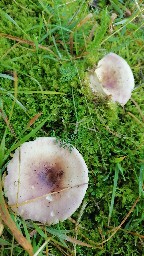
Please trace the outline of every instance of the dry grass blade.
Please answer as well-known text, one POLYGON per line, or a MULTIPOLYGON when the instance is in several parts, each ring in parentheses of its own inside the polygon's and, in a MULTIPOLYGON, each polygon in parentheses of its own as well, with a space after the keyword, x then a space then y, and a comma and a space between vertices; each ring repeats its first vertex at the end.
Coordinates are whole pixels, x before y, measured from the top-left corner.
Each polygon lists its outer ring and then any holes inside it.
POLYGON ((50 239, 48 239, 48 240, 43 243, 43 244, 33 256, 35 256, 39 255, 39 254, 44 248, 46 246, 50 239))
MULTIPOLYGON (((0 113, 6 124, 9 129, 14 136, 16 137, 15 131, 14 130, 11 124, 10 125, 11 117, 12 117, 15 104, 17 101, 18 84, 18 79, 17 74, 15 71, 13 74, 12 80, 14 80, 14 95, 13 100, 14 98, 11 109, 9 116, 9 119, 2 108, 0 109, 0 113)), ((8 77, 7 74, 6 76, 8 77)))
POLYGON ((136 236, 142 239, 144 239, 144 235, 141 235, 135 232, 122 229, 121 227, 120 230, 126 233, 131 234, 134 236, 136 236))
POLYGON ((19 42, 15 44, 11 47, 2 55, 0 59, 2 60, 3 59, 14 49, 18 46, 19 46, 20 42, 19 42))
POLYGON ((101 43, 100 45, 104 44, 104 43, 112 37, 119 32, 125 27, 137 18, 142 11, 143 12, 144 9, 142 9, 141 12, 139 10, 134 16, 133 16, 129 19, 127 20, 129 21, 116 30, 111 34, 104 39, 101 43))
POLYGON ((30 256, 33 256, 33 249, 29 241, 28 242, 26 238, 25 238, 17 227, 15 223, 12 219, 8 211, 3 195, 2 191, 1 180, 0 183, 0 212, 1 218, 5 224, 11 231, 17 241, 24 249, 25 250, 27 251, 30 256))
MULTIPOLYGON (((14 41, 16 41, 20 43, 31 45, 32 47, 36 48, 36 46, 34 42, 29 40, 26 40, 21 38, 6 34, 2 33, 0 33, 0 37, 2 37, 10 39, 14 41)), ((57 58, 57 57, 52 50, 47 47, 40 44, 38 44, 38 48, 48 51, 52 54, 57 58)))
POLYGON ((103 244, 102 246, 97 246, 97 242, 96 244, 93 240, 91 240, 84 235, 83 232, 79 231, 81 232, 79 232, 80 234, 86 241, 92 245, 94 245, 91 247, 96 248, 102 249, 103 248, 103 244))
POLYGON ((140 115, 141 115, 143 121, 144 123, 144 116, 137 102, 131 97, 131 100, 135 105, 138 110, 140 115))
POLYGON ((2 234, 4 229, 4 225, 1 223, 1 219, 0 222, 0 237, 2 234))
POLYGON ((57 234, 59 233, 57 233, 53 230, 49 228, 47 228, 47 230, 50 234, 60 237, 62 240, 70 242, 73 244, 79 245, 91 248, 93 248, 96 246, 92 245, 91 245, 87 243, 83 242, 79 240, 77 240, 77 239, 62 233, 59 235, 57 234))
MULTIPOLYGON (((85 209, 87 205, 88 204, 84 201, 82 205, 81 210, 80 210, 78 218, 75 224, 75 238, 77 239, 79 228, 80 221, 84 212, 85 209)), ((74 255, 76 256, 76 244, 74 244, 74 255)))
POLYGON ((62 245, 60 247, 59 243, 52 238, 51 240, 51 244, 52 244, 61 252, 63 256, 73 256, 73 255, 69 248, 67 248, 68 252, 66 252, 66 248, 63 248, 61 247, 62 245))
POLYGON ((93 17, 93 14, 91 13, 89 14, 82 20, 78 23, 76 28, 79 28, 83 25, 90 19, 93 17))
POLYGON ((39 113, 35 115, 28 123, 26 127, 26 129, 30 128, 35 122, 42 114, 43 113, 39 113))
POLYGON ((74 244, 83 246, 87 247, 92 248, 95 247, 91 245, 76 239, 69 236, 66 236, 65 240, 74 244))
POLYGON ((91 41, 92 41, 92 40, 94 36, 94 34, 98 26, 97 22, 96 24, 94 24, 92 28, 88 37, 88 40, 91 41))
POLYGON ((16 137, 16 135, 13 128, 10 123, 7 116, 6 116, 5 112, 1 109, 0 110, 0 114, 5 122, 7 126, 13 135, 16 137))
POLYGON ((110 240, 117 232, 117 231, 121 229, 121 227, 125 222, 130 215, 133 211, 140 198, 138 197, 136 200, 128 213, 120 224, 120 225, 111 230, 111 232, 113 232, 106 240, 101 243, 97 244, 99 245, 102 245, 110 240))
POLYGON ((31 199, 25 201, 20 203, 17 203, 9 206, 16 208, 20 206, 25 205, 29 203, 31 203, 43 198, 46 198, 47 196, 56 194, 67 190, 71 189, 75 187, 78 187, 86 185, 88 183, 82 183, 84 184, 80 184, 70 187, 66 187, 58 191, 49 193, 47 194, 45 194, 41 196, 31 199))
POLYGON ((82 27, 80 26, 82 26, 93 17, 93 14, 91 13, 89 14, 82 20, 78 23, 76 27, 75 26, 73 30, 70 34, 69 42, 70 46, 70 50, 72 56, 73 55, 73 51, 74 41, 74 32, 80 28, 82 27))
POLYGON ((144 127, 144 125, 135 115, 130 112, 128 112, 128 116, 129 114, 132 118, 133 116, 133 120, 134 119, 140 124, 144 127))

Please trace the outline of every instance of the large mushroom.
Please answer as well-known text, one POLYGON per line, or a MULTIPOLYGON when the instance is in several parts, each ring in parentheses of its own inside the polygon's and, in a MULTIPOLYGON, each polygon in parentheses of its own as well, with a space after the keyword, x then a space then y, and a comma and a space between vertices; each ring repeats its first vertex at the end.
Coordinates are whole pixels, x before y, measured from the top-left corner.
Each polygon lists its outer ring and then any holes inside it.
POLYGON ((90 85, 93 91, 101 94, 102 95, 111 95, 111 99, 115 102, 119 102, 123 107, 131 97, 131 93, 134 88, 134 79, 133 74, 130 67, 126 61, 121 57, 114 53, 109 53, 98 62, 98 65, 96 69, 92 72, 90 72, 89 77, 90 81, 90 85))
POLYGON ((55 224, 66 219, 72 215, 80 205, 84 197, 88 186, 88 169, 82 156, 75 147, 70 151, 68 147, 64 148, 60 146, 60 142, 57 142, 56 138, 50 137, 41 137, 33 141, 23 143, 15 152, 12 159, 7 166, 8 174, 5 179, 4 184, 5 195, 8 197, 8 203, 14 211, 25 219, 29 219, 43 223, 51 224, 55 224))

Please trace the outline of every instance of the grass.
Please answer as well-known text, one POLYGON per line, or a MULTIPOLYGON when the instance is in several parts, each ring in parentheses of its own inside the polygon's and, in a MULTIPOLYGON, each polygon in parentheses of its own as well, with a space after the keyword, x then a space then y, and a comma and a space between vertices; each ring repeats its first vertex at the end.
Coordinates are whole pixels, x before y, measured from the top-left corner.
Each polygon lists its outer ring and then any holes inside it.
MULTIPOLYGON (((10 231, 10 224, 4 225, 4 215, 0 216, 3 220, 0 225, 0 252, 2 256, 13 255, 29 255, 14 238, 14 233, 20 231, 27 240, 27 250, 31 243, 35 255, 75 255, 79 256, 86 255, 90 256, 101 255, 144 255, 144 234, 143 230, 144 220, 144 148, 143 125, 144 117, 143 112, 144 108, 143 53, 143 15, 144 7, 142 1, 119 1, 115 0, 105 1, 101 0, 97 2, 96 6, 90 6, 89 1, 75 1, 17 0, 13 1, 1 0, 0 5, 1 20, 0 43, 0 84, 0 160, 1 174, 6 176, 6 167, 15 149, 23 143, 39 136, 55 136, 74 146, 82 153, 89 170, 89 186, 82 206, 68 220, 50 227, 29 220, 25 221, 18 216, 16 216, 8 206, 9 213, 16 231, 10 231), (91 93, 87 77, 87 71, 93 68, 102 57, 109 52, 114 52, 126 59, 132 69, 135 79, 135 88, 129 101, 124 107, 111 103, 106 99, 100 99, 91 93), (115 19, 112 21, 112 13, 115 13, 115 19)), ((1 190, 1 207, 1 212, 7 210, 4 206, 3 195, 1 190)))

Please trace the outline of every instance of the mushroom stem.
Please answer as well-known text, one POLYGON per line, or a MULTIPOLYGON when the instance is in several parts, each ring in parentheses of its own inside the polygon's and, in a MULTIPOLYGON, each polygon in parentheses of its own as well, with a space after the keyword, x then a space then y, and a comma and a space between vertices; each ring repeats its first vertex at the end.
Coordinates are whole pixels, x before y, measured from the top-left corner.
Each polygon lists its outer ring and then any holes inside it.
POLYGON ((96 73, 92 71, 90 71, 89 74, 89 76, 91 88, 93 92, 97 91, 100 95, 106 96, 106 94, 103 89, 102 85, 99 80, 96 73))
POLYGON ((0 181, 0 212, 1 218, 5 224, 11 231, 17 241, 24 249, 25 250, 28 252, 29 256, 32 256, 33 254, 33 249, 31 244, 30 243, 22 234, 18 229, 15 223, 12 219, 7 208, 3 195, 2 189, 1 178, 0 181))

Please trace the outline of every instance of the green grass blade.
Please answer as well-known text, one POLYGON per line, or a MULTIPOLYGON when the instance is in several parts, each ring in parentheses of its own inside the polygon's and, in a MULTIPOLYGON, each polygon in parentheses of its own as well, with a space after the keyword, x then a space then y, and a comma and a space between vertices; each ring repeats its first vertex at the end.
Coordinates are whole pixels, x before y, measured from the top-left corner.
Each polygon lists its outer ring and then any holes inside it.
POLYGON ((24 33, 22 34, 25 34, 28 38, 28 36, 25 32, 17 23, 10 15, 4 12, 1 12, 5 18, 13 24, 20 30, 24 33))
POLYGON ((64 232, 56 230, 57 229, 47 228, 46 228, 49 233, 51 233, 51 234, 56 236, 62 239, 63 240, 69 241, 70 242, 74 244, 81 245, 81 246, 92 247, 91 245, 76 239, 76 238, 71 237, 65 234, 65 230, 64 232))
POLYGON ((0 245, 3 246, 11 246, 11 243, 10 243, 4 239, 0 238, 0 245))
POLYGON ((107 9, 106 9, 102 11, 101 18, 101 23, 96 32, 95 35, 95 36, 93 41, 90 45, 91 48, 93 45, 95 48, 98 47, 104 38, 107 30, 109 26, 109 23, 110 19, 107 12, 107 9), (92 46, 91 45, 92 44, 92 46))
POLYGON ((47 239, 47 236, 39 226, 34 223, 33 224, 35 229, 38 233, 39 235, 45 239, 47 239))
POLYGON ((52 36, 52 39, 55 47, 58 55, 61 60, 62 58, 62 56, 57 46, 54 36, 52 36))
POLYGON ((21 219, 21 221, 23 225, 25 236, 28 241, 31 242, 30 235, 28 231, 27 226, 25 220, 21 219))
MULTIPOLYGON (((24 105, 18 100, 8 91, 7 91, 3 88, 1 86, 0 91, 0 93, 6 94, 8 96, 12 99, 16 101, 15 102, 26 114, 27 112, 27 111, 24 105)), ((13 92, 14 94, 14 91, 13 92)))
POLYGON ((119 170, 123 177, 124 181, 126 180, 124 174, 124 170, 119 162, 118 164, 117 162, 117 166, 119 170))
POLYGON ((34 137, 37 132, 38 131, 40 130, 49 118, 48 116, 45 120, 34 129, 29 133, 17 142, 13 144, 9 150, 8 149, 7 155, 5 155, 4 161, 6 160, 11 152, 17 148, 23 143, 27 141, 32 137, 34 137))
POLYGON ((10 80, 14 80, 14 76, 13 78, 12 76, 0 73, 0 77, 3 78, 9 79, 10 80))
POLYGON ((48 5, 43 3, 41 0, 38 0, 39 3, 43 9, 43 11, 44 11, 49 15, 51 15, 51 12, 52 8, 51 10, 50 6, 48 10, 48 5))
POLYGON ((33 256, 39 256, 37 255, 42 256, 43 256, 43 253, 42 252, 45 246, 46 246, 50 239, 47 239, 43 244, 37 251, 33 256))
POLYGON ((143 190, 144 182, 144 164, 142 164, 140 168, 139 181, 139 194, 140 198, 142 196, 144 196, 144 188, 143 190))
POLYGON ((0 169, 2 167, 3 163, 4 156, 5 148, 5 138, 6 134, 5 132, 1 142, 0 147, 0 169))
POLYGON ((112 213, 114 205, 114 201, 116 193, 117 184, 118 180, 119 170, 118 166, 116 164, 114 179, 113 189, 112 193, 111 204, 109 208, 108 224, 109 227, 111 217, 112 215, 112 213))
POLYGON ((70 231, 62 230, 58 230, 51 228, 47 228, 47 231, 52 235, 57 236, 63 245, 67 248, 67 246, 64 240, 66 240, 67 236, 65 234, 70 231))
POLYGON ((38 29, 39 27, 39 32, 38 41, 38 43, 41 37, 42 31, 42 30, 44 26, 43 22, 43 18, 41 16, 40 20, 39 25, 38 29))

